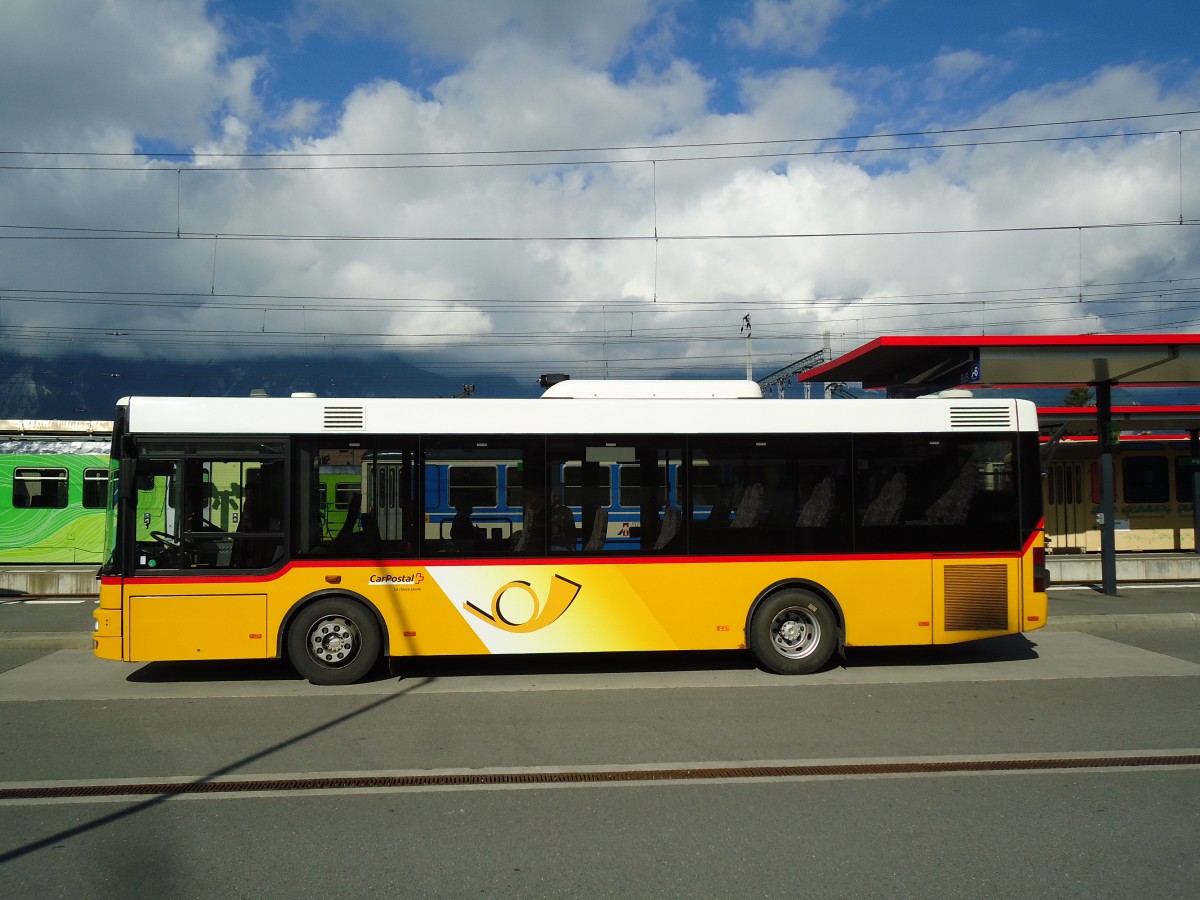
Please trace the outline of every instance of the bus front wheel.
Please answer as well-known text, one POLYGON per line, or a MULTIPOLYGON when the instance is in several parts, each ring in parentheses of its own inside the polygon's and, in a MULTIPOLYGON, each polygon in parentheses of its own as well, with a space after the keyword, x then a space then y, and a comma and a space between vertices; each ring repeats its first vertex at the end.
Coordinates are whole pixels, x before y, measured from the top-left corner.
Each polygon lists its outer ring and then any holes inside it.
POLYGON ((788 675, 812 674, 822 668, 834 652, 837 640, 836 620, 829 604, 815 593, 799 589, 788 589, 769 596, 759 604, 751 619, 748 640, 750 650, 764 668, 774 673, 788 675))
POLYGON ((370 611, 360 604, 341 598, 329 598, 316 601, 299 612, 288 630, 287 644, 289 659, 299 674, 315 685, 340 685, 358 682, 370 672, 380 656, 381 644, 379 629, 370 611))

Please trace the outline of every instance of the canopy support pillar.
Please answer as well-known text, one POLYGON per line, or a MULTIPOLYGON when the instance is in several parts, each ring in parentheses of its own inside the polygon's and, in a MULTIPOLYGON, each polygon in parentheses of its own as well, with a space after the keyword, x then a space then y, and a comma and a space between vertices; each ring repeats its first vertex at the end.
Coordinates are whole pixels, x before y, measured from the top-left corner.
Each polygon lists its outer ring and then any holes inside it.
POLYGON ((1100 510, 1102 593, 1112 596, 1117 594, 1115 533, 1115 492, 1114 459, 1112 433, 1111 382, 1104 381, 1096 384, 1097 432, 1100 454, 1099 462, 1101 495, 1100 510))

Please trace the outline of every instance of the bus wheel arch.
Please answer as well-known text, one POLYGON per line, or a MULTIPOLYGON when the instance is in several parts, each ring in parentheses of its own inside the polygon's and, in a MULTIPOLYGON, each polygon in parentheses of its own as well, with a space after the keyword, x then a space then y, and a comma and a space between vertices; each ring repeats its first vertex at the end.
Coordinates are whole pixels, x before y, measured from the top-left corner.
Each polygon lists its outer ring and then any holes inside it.
POLYGON ((821 585, 805 579, 788 579, 772 585, 760 593, 748 611, 745 629, 746 645, 763 668, 778 674, 811 674, 824 667, 834 653, 843 654, 845 642, 845 625, 843 612, 835 597, 821 585))
POLYGON ((351 684, 360 681, 376 666, 386 651, 386 630, 377 610, 366 600, 355 594, 343 592, 324 592, 303 598, 289 613, 281 629, 281 652, 291 663, 300 675, 314 684, 327 685, 351 684))

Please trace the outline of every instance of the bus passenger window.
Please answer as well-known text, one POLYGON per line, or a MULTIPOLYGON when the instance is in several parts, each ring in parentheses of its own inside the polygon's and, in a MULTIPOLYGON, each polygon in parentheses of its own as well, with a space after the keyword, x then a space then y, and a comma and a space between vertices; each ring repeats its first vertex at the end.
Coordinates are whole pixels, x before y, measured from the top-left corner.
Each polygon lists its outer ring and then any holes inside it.
POLYGON ((521 439, 482 435, 476 440, 463 444, 459 438, 426 442, 422 463, 424 494, 421 551, 422 556, 503 556, 513 554, 544 554, 546 550, 547 500, 545 491, 544 456, 541 442, 527 443, 521 439))

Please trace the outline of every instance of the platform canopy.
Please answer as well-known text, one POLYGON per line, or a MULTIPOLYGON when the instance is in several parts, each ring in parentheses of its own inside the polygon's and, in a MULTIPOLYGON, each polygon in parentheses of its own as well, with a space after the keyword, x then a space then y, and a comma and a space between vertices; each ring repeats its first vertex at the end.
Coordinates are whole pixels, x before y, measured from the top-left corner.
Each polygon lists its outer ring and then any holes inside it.
POLYGON ((858 382, 868 389, 886 388, 893 396, 909 396, 954 387, 1020 387, 1126 385, 1166 386, 1200 384, 1200 335, 1155 335, 1098 335, 882 337, 836 359, 797 375, 799 381, 834 382, 858 382))

